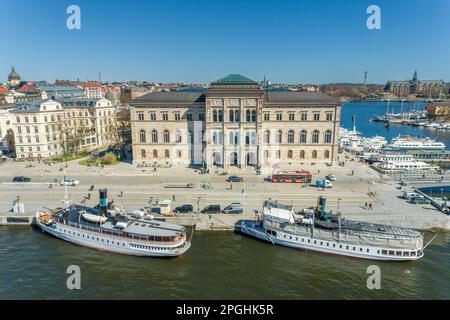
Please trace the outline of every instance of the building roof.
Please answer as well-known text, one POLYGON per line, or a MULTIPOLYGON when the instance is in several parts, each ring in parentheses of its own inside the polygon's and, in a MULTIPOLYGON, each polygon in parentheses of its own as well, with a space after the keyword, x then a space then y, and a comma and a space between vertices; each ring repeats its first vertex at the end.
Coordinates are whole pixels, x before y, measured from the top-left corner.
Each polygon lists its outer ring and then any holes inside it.
POLYGON ((324 93, 318 92, 298 92, 293 91, 289 92, 266 92, 264 96, 265 100, 265 104, 288 105, 312 105, 310 104, 319 105, 324 105, 322 104, 331 105, 339 105, 341 104, 340 100, 324 93))
POLYGON ((160 92, 150 93, 135 99, 131 102, 131 105, 144 103, 145 104, 168 104, 172 103, 177 104, 177 103, 182 104, 190 104, 198 102, 205 102, 205 95, 201 92, 183 92, 173 91, 171 92, 160 92))
POLYGON ((102 86, 101 84, 96 82, 90 81, 91 82, 87 82, 76 84, 78 85, 85 88, 101 88, 102 86))
POLYGON ((14 80, 19 80, 21 79, 20 75, 16 72, 14 67, 12 67, 11 71, 8 77, 8 79, 9 81, 14 80))
POLYGON ((2 86, 0 86, 0 95, 2 95, 9 92, 10 91, 6 88, 2 86))
POLYGON ((36 94, 40 93, 38 89, 33 85, 29 84, 25 84, 17 90, 15 91, 19 93, 30 94, 36 94))
POLYGON ((256 84, 258 83, 254 81, 239 74, 230 74, 213 82, 212 84, 256 84))
POLYGON ((75 86, 67 85, 51 85, 47 86, 38 86, 38 89, 42 90, 40 91, 53 92, 63 92, 74 91, 83 92, 83 89, 75 86))

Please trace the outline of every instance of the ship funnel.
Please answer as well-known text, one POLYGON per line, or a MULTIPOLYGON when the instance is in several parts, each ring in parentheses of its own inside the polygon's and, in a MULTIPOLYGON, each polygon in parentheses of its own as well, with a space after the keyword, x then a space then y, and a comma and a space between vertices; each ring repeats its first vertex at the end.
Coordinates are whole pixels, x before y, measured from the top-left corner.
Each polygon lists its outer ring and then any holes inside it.
POLYGON ((107 211, 107 189, 101 189, 99 190, 100 208, 101 212, 106 215, 107 211))
POLYGON ((326 206, 326 197, 320 196, 318 199, 317 207, 316 211, 323 214, 324 212, 325 214, 326 206))

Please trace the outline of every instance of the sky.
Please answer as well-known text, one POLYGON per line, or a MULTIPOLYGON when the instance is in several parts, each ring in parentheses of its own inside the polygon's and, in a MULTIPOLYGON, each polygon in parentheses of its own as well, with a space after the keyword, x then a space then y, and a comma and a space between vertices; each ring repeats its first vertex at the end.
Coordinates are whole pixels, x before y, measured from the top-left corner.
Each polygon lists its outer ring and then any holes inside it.
POLYGON ((157 1, 149 0, 0 0, 0 29, 2 33, 0 49, 0 81, 6 81, 12 65, 24 80, 46 80, 53 83, 55 79, 98 80, 100 71, 102 81, 125 81, 130 80, 162 82, 208 83, 231 73, 239 73, 254 80, 262 80, 264 76, 275 83, 310 83, 363 82, 364 70, 368 70, 368 82, 382 84, 389 80, 403 80, 412 78, 414 70, 418 70, 419 79, 428 80, 441 79, 450 83, 450 0, 202 0, 157 1), (74 4, 81 8, 81 30, 70 30, 66 27, 67 7, 74 4), (381 10, 381 30, 368 30, 366 23, 369 16, 366 11, 369 5, 378 5, 381 10))

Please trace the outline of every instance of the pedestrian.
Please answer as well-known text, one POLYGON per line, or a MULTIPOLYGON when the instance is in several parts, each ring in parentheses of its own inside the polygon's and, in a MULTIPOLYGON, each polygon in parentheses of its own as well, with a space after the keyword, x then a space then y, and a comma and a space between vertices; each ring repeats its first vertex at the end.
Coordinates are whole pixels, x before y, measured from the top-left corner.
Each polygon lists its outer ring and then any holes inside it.
POLYGON ((231 182, 230 184, 230 190, 234 189, 233 188, 233 186, 231 182))
POLYGON ((88 193, 87 199, 90 200, 91 196, 91 195, 92 194, 88 193))
POLYGON ((352 174, 350 175, 354 176, 354 170, 352 170, 352 174))
POLYGON ((373 211, 373 207, 371 202, 369 205, 369 210, 372 211, 373 211))
POLYGON ((320 170, 318 170, 318 175, 320 175, 320 170))
POLYGON ((175 201, 175 194, 173 194, 172 200, 175 201))
POLYGON ((120 195, 121 199, 123 196, 123 191, 121 190, 120 195))
POLYGON ((368 203, 366 201, 365 204, 364 208, 367 209, 368 207, 368 203))

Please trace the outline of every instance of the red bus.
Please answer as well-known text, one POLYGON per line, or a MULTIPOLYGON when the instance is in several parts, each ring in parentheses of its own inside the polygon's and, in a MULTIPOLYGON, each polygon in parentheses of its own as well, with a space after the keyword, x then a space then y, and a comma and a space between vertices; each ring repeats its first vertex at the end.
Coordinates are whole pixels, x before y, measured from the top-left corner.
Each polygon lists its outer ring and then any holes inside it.
POLYGON ((312 180, 312 176, 310 172, 308 171, 296 171, 294 172, 286 172, 274 174, 272 176, 272 182, 277 183, 310 183, 312 180))

